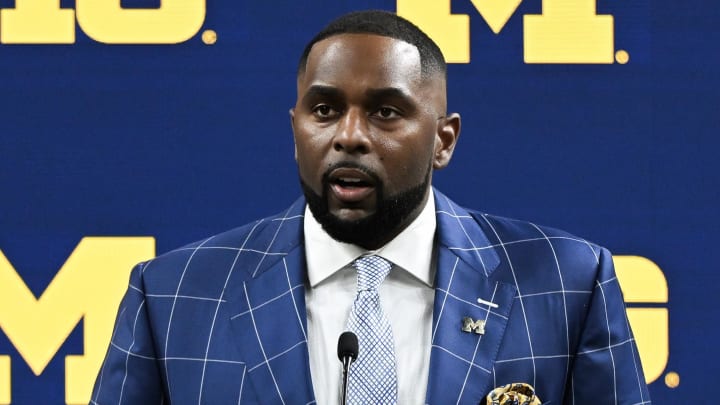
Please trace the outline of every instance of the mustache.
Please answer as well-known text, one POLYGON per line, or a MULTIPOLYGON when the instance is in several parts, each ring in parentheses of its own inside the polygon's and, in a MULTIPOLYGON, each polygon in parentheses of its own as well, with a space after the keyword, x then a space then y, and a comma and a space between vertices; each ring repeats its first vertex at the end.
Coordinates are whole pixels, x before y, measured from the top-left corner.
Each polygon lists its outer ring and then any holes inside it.
POLYGON ((367 166, 361 164, 356 162, 350 161, 341 161, 333 164, 327 168, 322 177, 322 184, 325 189, 330 183, 330 175, 334 170, 342 168, 354 169, 360 171, 370 177, 374 180, 375 184, 379 185, 383 184, 378 174, 373 170, 367 166))

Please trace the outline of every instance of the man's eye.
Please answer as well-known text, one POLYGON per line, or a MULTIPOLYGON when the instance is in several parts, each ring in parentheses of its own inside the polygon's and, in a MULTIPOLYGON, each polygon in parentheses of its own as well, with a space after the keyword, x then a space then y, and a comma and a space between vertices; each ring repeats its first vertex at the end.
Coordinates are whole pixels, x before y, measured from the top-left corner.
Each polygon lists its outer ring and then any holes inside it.
POLYGON ((335 114, 335 110, 330 106, 325 104, 321 104, 314 107, 312 111, 315 115, 321 118, 327 118, 332 116, 335 114))
POLYGON ((389 119, 396 118, 399 116, 399 112, 396 110, 392 108, 388 107, 380 107, 382 108, 378 108, 374 115, 375 115, 383 119, 389 119))

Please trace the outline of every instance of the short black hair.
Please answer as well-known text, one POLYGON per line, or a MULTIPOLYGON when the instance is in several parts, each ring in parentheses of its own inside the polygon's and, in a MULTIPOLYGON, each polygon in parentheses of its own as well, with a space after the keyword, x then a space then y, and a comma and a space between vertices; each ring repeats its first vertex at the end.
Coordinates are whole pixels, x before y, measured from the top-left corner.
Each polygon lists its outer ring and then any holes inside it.
POLYGON ((322 30, 306 45, 298 65, 298 75, 302 74, 305 70, 308 56, 314 44, 331 36, 343 34, 372 34, 397 39, 408 43, 416 47, 419 51, 421 64, 421 71, 424 77, 430 74, 438 73, 445 77, 447 69, 446 62, 438 45, 413 23, 391 12, 379 10, 355 11, 341 16, 331 22, 322 30))

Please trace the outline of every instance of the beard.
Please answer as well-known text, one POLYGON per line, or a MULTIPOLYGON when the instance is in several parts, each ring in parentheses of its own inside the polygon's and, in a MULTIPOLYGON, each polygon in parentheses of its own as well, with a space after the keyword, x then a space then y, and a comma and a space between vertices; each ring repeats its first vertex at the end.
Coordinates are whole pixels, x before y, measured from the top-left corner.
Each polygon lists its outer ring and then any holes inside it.
POLYGON ((325 231, 334 239, 341 242, 353 244, 369 249, 376 249, 388 242, 403 230, 409 223, 410 216, 415 212, 422 202, 429 186, 432 164, 430 164, 424 178, 420 183, 392 196, 386 196, 383 183, 376 173, 364 166, 358 164, 345 162, 336 164, 331 167, 324 173, 322 181, 322 196, 315 193, 301 178, 300 183, 310 210, 325 231), (328 204, 328 195, 330 187, 329 173, 339 167, 351 167, 361 170, 374 179, 376 196, 376 207, 375 212, 364 218, 353 220, 344 220, 331 213, 328 204))

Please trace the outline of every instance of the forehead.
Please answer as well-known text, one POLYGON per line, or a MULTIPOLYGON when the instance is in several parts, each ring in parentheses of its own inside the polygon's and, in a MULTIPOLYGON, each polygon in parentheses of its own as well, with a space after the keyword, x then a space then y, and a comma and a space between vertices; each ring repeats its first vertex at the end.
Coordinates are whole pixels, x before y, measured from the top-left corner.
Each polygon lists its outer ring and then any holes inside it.
POLYGON ((305 71, 298 78, 298 86, 317 84, 323 84, 337 86, 352 84, 363 84, 374 87, 411 87, 420 85, 422 74, 420 54, 417 48, 413 45, 397 39, 373 34, 340 34, 325 39, 314 44, 308 56, 305 71))

